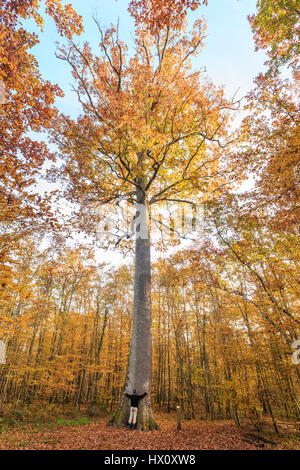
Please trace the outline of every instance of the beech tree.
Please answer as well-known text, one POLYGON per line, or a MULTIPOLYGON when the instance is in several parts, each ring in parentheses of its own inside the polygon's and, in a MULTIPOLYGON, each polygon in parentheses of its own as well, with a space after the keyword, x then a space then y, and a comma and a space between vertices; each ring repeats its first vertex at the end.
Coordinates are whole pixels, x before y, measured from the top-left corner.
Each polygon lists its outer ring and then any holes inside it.
MULTIPOLYGON (((258 430, 263 426, 259 419, 263 413, 266 417, 265 424, 280 428, 281 419, 299 419, 299 367, 290 360, 294 350, 290 347, 299 326, 298 302, 299 296, 299 252, 296 248, 295 235, 281 230, 280 226, 270 227, 260 212, 259 218, 240 209, 236 201, 222 200, 218 230, 223 240, 212 230, 213 218, 207 215, 209 226, 205 245, 199 250, 180 251, 154 264, 152 280, 153 340, 153 368, 152 401, 161 411, 172 412, 179 404, 185 419, 234 419, 237 425, 253 421, 258 430)), ((31 416, 37 409, 44 417, 63 408, 67 413, 70 406, 97 416, 100 408, 113 409, 118 402, 126 371, 132 321, 132 266, 106 270, 100 269, 90 251, 83 247, 73 250, 67 249, 62 245, 40 250, 37 241, 24 239, 17 255, 16 289, 9 302, 1 301, 1 332, 7 335, 7 363, 0 366, 0 401, 4 406, 14 404, 31 416), (96 396, 96 404, 90 406, 96 396)))
MULTIPOLYGON (((1 264, 0 273, 0 297, 8 295, 7 289, 9 284, 12 288, 13 271, 11 265, 12 259, 11 255, 18 245, 20 239, 33 230, 38 223, 40 229, 48 227, 51 215, 47 198, 42 201, 38 194, 33 194, 32 187, 44 162, 53 158, 45 142, 38 141, 30 136, 29 132, 41 132, 48 128, 57 111, 54 104, 56 97, 63 95, 59 87, 42 78, 36 60, 30 51, 39 41, 37 34, 28 32, 24 27, 23 20, 32 18, 42 30, 43 19, 39 12, 41 2, 36 0, 17 1, 13 0, 2 0, 0 7, 0 85, 2 90, 0 108, 0 257, 1 264)), ((55 21, 59 34, 70 38, 75 34, 79 34, 82 30, 81 18, 70 5, 62 6, 60 0, 46 0, 46 11, 55 21)))
POLYGON ((249 94, 247 107, 248 115, 243 121, 240 131, 244 141, 237 154, 236 163, 241 162, 238 171, 247 174, 255 174, 256 179, 255 190, 253 195, 252 210, 254 210, 255 205, 259 208, 268 208, 269 219, 273 221, 275 226, 280 224, 289 230, 297 227, 299 215, 299 106, 295 98, 296 92, 296 86, 272 73, 265 76, 259 75, 256 80, 256 88, 249 94))
MULTIPOLYGON (((131 391, 135 388, 139 394, 151 389, 152 354, 151 327, 151 277, 149 212, 152 205, 167 201, 204 201, 226 181, 224 169, 223 153, 230 140, 228 134, 229 110, 234 108, 234 100, 226 101, 222 88, 217 88, 199 71, 193 71, 191 59, 199 53, 205 37, 205 23, 197 19, 190 33, 168 26, 154 33, 139 25, 135 32, 135 54, 129 57, 127 47, 119 36, 118 27, 112 26, 106 31, 102 29, 99 21, 94 17, 99 31, 100 45, 100 54, 95 56, 86 42, 82 48, 70 41, 69 46, 59 48, 59 57, 70 64, 77 85, 76 91, 84 113, 75 121, 64 115, 57 120, 54 138, 65 160, 64 174, 68 183, 67 197, 81 205, 82 226, 89 226, 98 206, 125 197, 134 205, 138 204, 136 214, 148 236, 144 237, 136 233, 135 250, 134 314, 130 353, 125 388, 131 391), (194 198, 196 190, 199 196, 194 198)), ((157 427, 151 412, 150 395, 139 404, 138 429, 148 430, 157 427)), ((128 403, 123 397, 111 423, 122 427, 127 421, 128 403)))
POLYGON ((270 68, 275 69, 285 64, 296 69, 298 63, 300 36, 299 22, 300 14, 299 2, 296 0, 258 0, 257 5, 257 11, 254 15, 248 16, 251 24, 257 49, 261 48, 266 50, 270 59, 269 62, 270 68))
POLYGON ((195 10, 202 4, 207 6, 208 0, 131 0, 128 9, 131 14, 134 18, 137 26, 141 24, 153 33, 157 32, 165 27, 168 27, 174 29, 181 29, 182 25, 186 18, 189 9, 191 10, 195 10))
MULTIPOLYGON (((0 124, 0 151, 1 161, 0 170, 1 184, 0 188, 1 202, 11 208, 11 214, 17 203, 18 196, 24 201, 27 195, 25 189, 33 183, 35 177, 43 162, 51 156, 45 143, 36 141, 28 135, 28 131, 39 132, 48 128, 52 119, 57 111, 54 105, 56 97, 63 95, 59 87, 42 78, 39 70, 38 63, 30 51, 39 41, 38 34, 25 31, 22 20, 32 18, 43 29, 43 19, 39 13, 40 1, 28 0, 21 2, 13 0, 3 0, 0 6, 0 78, 4 93, 1 103, 0 124)), ((82 30, 81 19, 70 5, 62 7, 61 0, 46 0, 46 13, 53 17, 55 21, 60 35, 71 38, 75 33, 79 35, 82 30)), ((3 212, 8 209, 4 205, 3 212)))
MULTIPOLYGON (((299 354, 297 337, 299 329, 299 120, 295 86, 279 76, 281 64, 295 66, 297 53, 296 35, 297 4, 292 0, 260 1, 253 22, 259 47, 267 48, 271 58, 268 74, 258 76, 247 103, 247 113, 231 149, 230 114, 236 103, 225 100, 222 89, 215 88, 202 71, 192 68, 205 36, 205 23, 198 19, 191 33, 185 32, 187 11, 207 2, 198 0, 133 0, 128 4, 135 21, 135 52, 120 39, 117 25, 104 31, 97 19, 100 53, 93 55, 87 43, 82 48, 72 41, 72 33, 81 31, 81 20, 68 5, 64 11, 60 1, 46 0, 46 12, 55 19, 61 34, 71 39, 68 46, 60 49, 59 56, 70 64, 84 113, 76 120, 57 115, 53 100, 61 93, 58 87, 42 79, 36 61, 29 52, 39 38, 23 30, 21 19, 31 17, 41 25, 38 0, 17 1, 5 0, 0 5, 0 78, 5 83, 6 95, 1 101, 0 126, 0 339, 6 342, 6 363, 0 365, 0 406, 18 406, 17 413, 33 414, 39 404, 39 416, 47 418, 61 406, 83 407, 94 417, 102 407, 111 410, 120 403, 110 423, 121 427, 128 419, 128 402, 121 390, 124 385, 129 392, 150 390, 156 407, 171 413, 179 403, 185 419, 234 419, 237 426, 252 423, 259 432, 265 423, 279 432, 282 418, 299 420, 299 354), (43 249, 34 228, 49 228, 50 206, 29 191, 45 161, 53 157, 44 143, 36 142, 26 133, 50 128, 65 163, 60 169, 66 196, 75 206, 69 226, 54 239, 56 243, 43 249), (164 229, 161 219, 155 220, 155 208, 167 203, 205 203, 205 243, 163 256, 151 267, 150 249, 160 247, 153 230, 155 223, 164 229), (135 286, 132 263, 116 269, 97 264, 98 259, 85 244, 71 248, 66 233, 78 228, 98 237, 112 204, 117 207, 121 195, 128 200, 133 218, 130 233, 117 231, 110 244, 121 250, 134 247, 131 238, 135 235, 135 286), (250 171, 255 178, 254 188, 240 195, 226 189, 233 181, 248 177, 250 171)), ((138 429, 155 429, 149 396, 141 402, 138 429)))

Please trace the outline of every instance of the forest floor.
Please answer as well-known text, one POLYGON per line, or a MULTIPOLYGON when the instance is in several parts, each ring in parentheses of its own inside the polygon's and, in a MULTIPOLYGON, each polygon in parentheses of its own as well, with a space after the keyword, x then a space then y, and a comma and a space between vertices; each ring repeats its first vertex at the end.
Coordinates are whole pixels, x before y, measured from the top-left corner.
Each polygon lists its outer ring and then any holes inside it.
POLYGON ((285 433, 278 436, 273 433, 257 433, 245 428, 239 428, 231 421, 206 422, 192 421, 184 421, 182 431, 176 431, 176 417, 159 413, 156 417, 159 424, 159 430, 150 432, 133 431, 126 428, 122 429, 107 426, 107 417, 89 419, 85 418, 69 420, 61 419, 51 423, 19 423, 18 425, 2 427, 0 434, 0 450, 95 450, 130 450, 134 449, 155 450, 268 450, 300 449, 300 433, 285 433))

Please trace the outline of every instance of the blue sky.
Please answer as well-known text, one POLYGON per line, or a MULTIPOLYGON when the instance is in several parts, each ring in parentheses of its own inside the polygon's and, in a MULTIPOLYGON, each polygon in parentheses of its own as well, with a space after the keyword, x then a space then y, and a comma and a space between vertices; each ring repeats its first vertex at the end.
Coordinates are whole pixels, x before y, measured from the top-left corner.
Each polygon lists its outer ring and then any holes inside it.
MULTIPOLYGON (((261 52, 255 52, 253 36, 246 16, 256 11, 256 0, 210 0, 208 7, 203 6, 188 15, 190 24, 200 16, 205 15, 208 23, 208 35, 205 46, 195 64, 196 69, 205 66, 210 77, 216 85, 224 84, 227 96, 233 95, 235 91, 239 88, 239 97, 243 96, 251 89, 254 77, 264 69, 265 55, 261 52)), ((57 33, 56 28, 52 19, 46 18, 44 32, 39 34, 41 43, 32 50, 39 63, 42 76, 59 85, 65 93, 65 98, 57 100, 57 105, 62 112, 74 116, 81 111, 75 95, 71 90, 72 79, 69 66, 55 57, 56 41, 64 42, 57 33)), ((132 43, 132 35, 134 31, 133 21, 127 10, 129 0, 69 0, 77 12, 83 16, 85 32, 76 41, 88 41, 96 52, 99 37, 96 26, 92 19, 92 14, 96 11, 102 25, 107 26, 119 18, 121 36, 128 44, 132 43)), ((37 30, 31 22, 32 30, 37 30)))

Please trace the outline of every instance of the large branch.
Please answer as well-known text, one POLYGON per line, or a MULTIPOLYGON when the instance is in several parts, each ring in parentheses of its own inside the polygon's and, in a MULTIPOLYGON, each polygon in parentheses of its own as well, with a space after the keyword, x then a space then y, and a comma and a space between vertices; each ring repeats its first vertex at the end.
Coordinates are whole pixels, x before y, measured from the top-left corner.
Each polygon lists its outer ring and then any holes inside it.
POLYGON ((260 313, 263 318, 269 323, 278 331, 281 333, 287 342, 289 344, 294 341, 267 315, 255 301, 251 299, 241 292, 237 291, 233 291, 220 286, 214 286, 215 288, 223 291, 229 294, 237 296, 243 298, 246 302, 250 303, 256 307, 256 308, 260 313))
POLYGON ((247 267, 259 282, 267 296, 274 306, 289 317, 293 319, 293 321, 294 321, 300 325, 300 321, 294 318, 294 317, 288 310, 288 309, 280 306, 277 301, 267 287, 264 281, 260 275, 255 271, 249 263, 242 258, 227 240, 223 237, 218 228, 217 223, 215 218, 214 217, 214 221, 217 232, 220 238, 226 245, 230 250, 233 253, 243 266, 247 267))
POLYGON ((105 56, 107 59, 113 71, 117 76, 118 78, 117 91, 118 93, 121 89, 122 73, 122 67, 123 63, 122 56, 122 49, 118 39, 118 34, 119 24, 118 22, 117 29, 117 39, 116 43, 119 51, 119 68, 118 70, 114 64, 113 65, 113 60, 110 56, 107 47, 105 43, 104 36, 101 26, 98 20, 94 15, 93 18, 97 26, 101 36, 101 43, 100 43, 103 49, 105 56))

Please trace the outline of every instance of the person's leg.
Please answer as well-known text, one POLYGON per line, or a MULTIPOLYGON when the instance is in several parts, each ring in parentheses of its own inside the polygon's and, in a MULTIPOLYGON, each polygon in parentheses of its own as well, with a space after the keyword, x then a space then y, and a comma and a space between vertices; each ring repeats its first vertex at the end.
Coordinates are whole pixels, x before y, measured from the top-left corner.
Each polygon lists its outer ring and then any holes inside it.
POLYGON ((130 429, 132 424, 133 423, 134 413, 134 408, 132 407, 130 407, 130 412, 128 424, 130 429))
POLYGON ((133 429, 136 429, 136 425, 137 415, 138 409, 139 408, 135 407, 133 413, 132 423, 133 425, 133 429))

